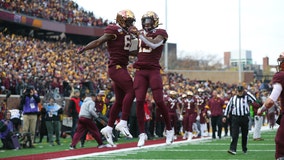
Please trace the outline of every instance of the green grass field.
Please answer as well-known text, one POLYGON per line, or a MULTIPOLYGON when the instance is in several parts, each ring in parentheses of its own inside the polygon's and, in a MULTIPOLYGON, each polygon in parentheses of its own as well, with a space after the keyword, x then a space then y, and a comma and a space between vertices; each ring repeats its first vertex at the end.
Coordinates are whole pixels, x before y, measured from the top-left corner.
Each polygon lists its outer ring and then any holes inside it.
MULTIPOLYGON (((81 158, 79 159, 109 159, 107 160, 114 159, 170 159, 205 160, 226 160, 230 159, 237 160, 242 160, 246 159, 251 160, 273 160, 275 152, 275 145, 274 138, 276 133, 276 130, 271 131, 266 131, 261 134, 265 141, 253 141, 251 132, 249 135, 248 146, 248 154, 242 154, 241 143, 241 139, 239 139, 237 155, 231 155, 227 153, 229 146, 230 142, 230 138, 224 138, 216 140, 208 140, 191 142, 179 143, 174 144, 169 146, 147 147, 142 148, 134 150, 116 152, 104 154, 99 154, 94 156, 81 158)), ((65 138, 67 139, 62 139, 62 146, 51 146, 47 143, 35 144, 36 148, 29 149, 11 150, 0 150, 0 158, 17 156, 18 155, 26 155, 30 154, 50 152, 67 150, 70 143, 70 138, 65 138)), ((93 140, 86 143, 86 147, 92 147, 97 145, 93 140)), ((138 142, 137 138, 129 140, 121 139, 120 144, 123 141, 127 142, 131 141, 138 142)))
POLYGON ((242 153, 240 138, 239 141, 237 155, 231 155, 227 153, 229 146, 230 142, 230 138, 224 138, 220 140, 208 140, 189 143, 184 143, 176 144, 168 146, 163 146, 147 148, 142 148, 138 150, 121 152, 108 154, 98 155, 91 157, 87 157, 82 159, 109 159, 107 160, 116 159, 168 159, 199 160, 253 160, 274 160, 275 148, 274 138, 277 131, 273 131, 266 131, 262 133, 262 137, 266 140, 262 141, 253 141, 252 134, 249 135, 248 146, 248 153, 246 154, 242 153))

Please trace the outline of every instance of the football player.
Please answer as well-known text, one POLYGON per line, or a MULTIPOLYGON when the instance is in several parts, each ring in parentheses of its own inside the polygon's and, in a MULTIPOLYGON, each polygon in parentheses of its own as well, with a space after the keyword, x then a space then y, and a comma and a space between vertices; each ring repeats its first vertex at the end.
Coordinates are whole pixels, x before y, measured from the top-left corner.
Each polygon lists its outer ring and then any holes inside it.
POLYGON ((143 107, 147 90, 150 86, 155 102, 160 110, 162 115, 165 120, 166 128, 166 144, 171 144, 173 141, 174 132, 171 125, 169 116, 168 109, 163 100, 163 87, 161 73, 160 74, 161 67, 159 63, 163 50, 165 44, 168 38, 166 30, 162 29, 158 29, 159 23, 159 18, 157 14, 153 11, 149 11, 143 15, 141 19, 143 30, 139 32, 134 26, 131 30, 131 33, 135 34, 141 42, 139 48, 139 52, 137 56, 137 60, 132 67, 136 68, 136 73, 134 79, 134 87, 136 99, 137 117, 140 135, 139 136, 139 140, 137 146, 140 147, 144 145, 147 139, 147 135, 145 134, 144 115, 144 111, 143 107))
POLYGON ((278 160, 284 160, 284 119, 282 115, 283 115, 284 109, 284 89, 283 91, 284 83, 284 52, 282 52, 277 60, 279 65, 279 72, 276 73, 273 77, 272 81, 273 85, 273 89, 270 95, 265 101, 262 107, 258 109, 258 113, 259 115, 263 112, 269 108, 271 108, 277 101, 279 97, 280 99, 281 113, 277 121, 280 126, 279 126, 275 139, 276 147, 275 158, 278 160))
POLYGON ((119 131, 127 137, 132 138, 127 125, 127 121, 129 116, 132 104, 135 97, 133 87, 133 82, 131 77, 128 72, 127 68, 129 60, 130 51, 133 37, 128 31, 129 27, 133 26, 136 20, 134 14, 131 10, 122 10, 117 13, 116 20, 116 24, 112 24, 108 25, 104 31, 104 34, 100 38, 89 43, 85 46, 80 49, 79 54, 87 50, 95 48, 107 42, 107 47, 110 57, 109 59, 108 72, 109 77, 113 80, 113 86, 115 94, 115 101, 110 111, 110 117, 109 115, 108 125, 101 130, 101 132, 105 137, 109 144, 114 145, 113 140, 112 133, 115 121, 120 111, 122 111, 121 121, 116 125, 115 129, 119 131))
POLYGON ((197 92, 199 94, 195 95, 196 103, 198 109, 198 113, 197 120, 200 125, 200 135, 201 137, 205 137, 208 136, 208 128, 206 124, 207 123, 208 123, 207 109, 208 110, 206 107, 207 100, 208 98, 205 94, 205 90, 203 88, 199 88, 198 87, 197 92))
POLYGON ((173 125, 174 133, 174 139, 176 139, 179 132, 178 127, 178 115, 180 114, 180 110, 181 102, 178 97, 178 93, 176 91, 172 90, 170 90, 168 94, 169 94, 168 98, 166 100, 165 98, 165 103, 169 111, 169 114, 172 127, 173 125))
MULTIPOLYGON (((185 111, 184 119, 183 123, 183 127, 185 131, 185 135, 184 135, 183 139, 187 139, 188 141, 192 140, 193 136, 193 126, 195 122, 196 124, 197 111, 198 109, 196 107, 196 102, 194 98, 193 93, 192 91, 188 91, 186 92, 187 98, 186 96, 184 100, 183 98, 183 103, 185 111)), ((198 135, 198 134, 199 133, 195 134, 198 135)), ((196 129, 195 131, 197 131, 196 129)))

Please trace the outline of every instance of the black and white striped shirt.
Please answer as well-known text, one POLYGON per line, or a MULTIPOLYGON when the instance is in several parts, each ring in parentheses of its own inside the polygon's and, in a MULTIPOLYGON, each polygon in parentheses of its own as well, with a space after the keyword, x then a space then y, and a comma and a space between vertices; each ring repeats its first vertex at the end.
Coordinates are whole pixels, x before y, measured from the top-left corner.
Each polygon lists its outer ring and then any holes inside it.
POLYGON ((243 96, 234 95, 230 100, 227 105, 224 114, 224 116, 232 115, 235 116, 246 116, 250 115, 250 103, 252 103, 257 100, 256 99, 254 95, 249 92, 245 92, 243 96))

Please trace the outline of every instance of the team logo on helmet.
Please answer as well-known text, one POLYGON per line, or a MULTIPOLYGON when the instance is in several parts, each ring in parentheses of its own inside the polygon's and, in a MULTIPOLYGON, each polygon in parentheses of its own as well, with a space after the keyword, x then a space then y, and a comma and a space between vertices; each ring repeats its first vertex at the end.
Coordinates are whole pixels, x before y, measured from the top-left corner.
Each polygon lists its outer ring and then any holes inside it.
POLYGON ((278 66, 278 70, 280 71, 284 71, 284 62, 283 64, 284 60, 284 52, 280 53, 278 60, 277 58, 278 66))
POLYGON ((187 96, 193 96, 193 92, 192 91, 188 91, 186 92, 187 96))
POLYGON ((170 90, 169 93, 171 95, 176 95, 178 93, 176 91, 172 90, 170 90))
POLYGON ((133 25, 136 20, 134 14, 131 10, 124 10, 120 11, 117 13, 116 22, 117 23, 122 27, 125 29, 128 29, 128 27, 133 26, 133 25))

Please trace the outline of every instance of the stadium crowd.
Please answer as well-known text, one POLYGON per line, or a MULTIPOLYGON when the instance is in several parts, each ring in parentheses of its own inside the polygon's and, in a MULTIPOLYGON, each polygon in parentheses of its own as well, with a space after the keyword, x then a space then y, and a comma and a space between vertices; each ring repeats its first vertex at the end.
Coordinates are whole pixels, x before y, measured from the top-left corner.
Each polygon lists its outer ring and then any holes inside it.
MULTIPOLYGON (((6 90, 10 90, 12 94, 20 95, 23 89, 29 85, 33 85, 42 97, 49 89, 60 88, 60 93, 66 97, 70 96, 64 92, 69 85, 77 87, 87 80, 89 80, 93 82, 96 89, 105 89, 110 83, 107 78, 105 65, 107 64, 106 58, 108 53, 102 54, 94 54, 94 56, 89 56, 87 52, 84 56, 75 55, 77 45, 71 43, 53 42, 46 42, 41 40, 9 34, 5 35, 2 32, 0 36, 1 46, 0 52, 1 56, 0 60, 1 64, 0 70, 1 74, 1 94, 6 90)), ((93 51, 96 52, 104 52, 104 48, 93 51)))
MULTIPOLYGON (((71 87, 80 88, 87 82, 91 82, 96 91, 111 89, 111 82, 108 78, 107 73, 107 60, 108 54, 104 47, 98 48, 94 50, 87 51, 85 54, 77 55, 76 52, 79 46, 70 42, 50 42, 14 34, 6 34, 2 32, 0 35, 0 42, 1 46, 0 51, 0 56, 1 88, 0 93, 4 94, 5 90, 10 90, 12 94, 20 95, 23 89, 29 85, 33 85, 39 93, 39 95, 44 96, 47 91, 51 89, 59 88, 60 93, 66 97, 69 97, 70 93, 66 88, 71 87)), ((230 84, 219 81, 218 82, 191 80, 178 73, 164 73, 163 80, 165 93, 170 90, 174 90, 181 94, 189 90, 196 92, 200 87, 209 92, 216 88, 220 94, 225 95, 227 92, 232 90, 238 84, 230 84)), ((242 84, 254 94, 259 92, 263 89, 269 90, 271 88, 264 88, 264 83, 257 81, 249 84, 242 84)), ((134 70, 130 64, 129 70, 133 76, 134 74, 134 70)))
POLYGON ((108 20, 104 20, 101 18, 95 17, 95 15, 91 12, 86 11, 82 8, 79 7, 77 3, 71 0, 1 0, 0 3, 0 8, 7 10, 12 12, 40 18, 52 21, 56 21, 58 22, 77 25, 82 26, 96 26, 100 27, 108 25, 108 20))

